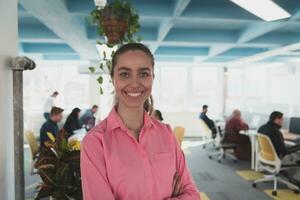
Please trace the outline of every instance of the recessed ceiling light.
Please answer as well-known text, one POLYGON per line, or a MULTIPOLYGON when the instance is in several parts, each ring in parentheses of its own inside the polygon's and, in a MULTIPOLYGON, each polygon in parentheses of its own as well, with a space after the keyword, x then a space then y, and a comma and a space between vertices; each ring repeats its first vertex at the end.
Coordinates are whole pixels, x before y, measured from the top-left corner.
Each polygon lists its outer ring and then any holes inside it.
POLYGON ((290 14, 278 5, 272 1, 270 0, 229 0, 231 1, 248 11, 252 13, 262 19, 266 21, 271 21, 288 18, 291 16, 290 14))

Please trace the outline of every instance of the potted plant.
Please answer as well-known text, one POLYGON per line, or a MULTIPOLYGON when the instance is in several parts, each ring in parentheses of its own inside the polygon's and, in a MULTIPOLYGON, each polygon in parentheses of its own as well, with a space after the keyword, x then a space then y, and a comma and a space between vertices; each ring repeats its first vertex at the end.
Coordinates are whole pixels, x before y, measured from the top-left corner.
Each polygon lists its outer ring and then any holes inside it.
POLYGON ((92 23, 97 26, 99 36, 100 35, 107 36, 107 44, 111 46, 112 45, 119 44, 125 42, 129 42, 134 41, 133 38, 134 34, 139 31, 140 26, 139 25, 139 17, 137 13, 128 1, 115 0, 102 8, 97 5, 91 14, 92 23))
POLYGON ((45 147, 41 148, 39 157, 35 165, 42 180, 42 183, 37 187, 38 191, 36 198, 36 200, 48 197, 55 200, 63 200, 61 199, 70 200, 82 200, 81 178, 80 173, 80 144, 78 141, 74 141, 68 142, 65 136, 66 132, 62 130, 55 139, 51 133, 47 133, 51 141, 46 142, 45 147))
MULTIPOLYGON (((134 34, 138 32, 140 27, 139 22, 139 17, 137 13, 130 3, 126 1, 116 0, 108 4, 103 7, 97 6, 95 8, 91 13, 91 19, 93 25, 97 26, 97 30, 98 34, 107 38, 107 41, 104 43, 97 41, 97 45, 105 45, 109 48, 117 47, 123 44, 127 43, 140 42, 142 38, 138 36, 134 39, 134 34)), ((89 69, 92 73, 99 72, 99 76, 97 80, 100 86, 100 94, 103 94, 103 88, 102 86, 104 82, 104 74, 109 74, 112 68, 112 64, 111 60, 114 53, 113 51, 110 56, 106 55, 105 50, 102 57, 104 58, 100 61, 99 67, 97 68, 93 66, 89 67, 89 69)), ((111 82, 111 80, 108 81, 111 82)))

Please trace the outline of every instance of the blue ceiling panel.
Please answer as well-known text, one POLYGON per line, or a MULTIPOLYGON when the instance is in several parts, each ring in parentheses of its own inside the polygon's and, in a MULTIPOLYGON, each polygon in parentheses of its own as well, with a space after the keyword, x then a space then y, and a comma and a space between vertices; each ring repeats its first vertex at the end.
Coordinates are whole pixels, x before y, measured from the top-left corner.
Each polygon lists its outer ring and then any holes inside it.
POLYGON ((58 55, 54 54, 45 54, 43 57, 44 60, 80 60, 80 56, 76 54, 65 54, 67 55, 57 54, 58 55))
MULTIPOLYGON (((151 48, 157 60, 165 61, 194 62, 196 56, 201 56, 200 62, 230 62, 242 58, 300 42, 300 5, 299 0, 272 0, 293 15, 291 18, 274 22, 266 22, 228 0, 129 0, 140 16, 140 32, 135 36, 141 36, 143 41, 151 48)), ((56 1, 46 0, 20 0, 18 5, 19 37, 19 51, 23 53, 40 55, 44 59, 51 60, 76 59, 85 58, 86 53, 93 55, 87 59, 95 60, 99 59, 95 48, 96 40, 104 41, 104 37, 98 36, 96 28, 91 26, 88 20, 91 10, 95 8, 93 0, 60 0, 56 1), (60 21, 55 14, 66 18, 60 21), (37 13, 42 9, 48 10, 44 13, 37 13), (56 24, 51 19, 58 20, 56 24)), ((266 61, 273 62, 277 59, 285 60, 297 56, 284 54, 266 61)))
POLYGON ((240 57, 251 56, 255 54, 261 53, 266 51, 270 49, 267 48, 235 48, 231 49, 227 51, 226 52, 219 55, 219 56, 223 57, 221 56, 227 57, 225 56, 234 57, 240 57))
POLYGON ((159 48, 156 52, 156 54, 161 55, 179 55, 196 56, 207 56, 208 54, 208 48, 190 47, 168 47, 162 46, 164 47, 159 47, 159 48))
POLYGON ((51 53, 55 54, 59 53, 64 54, 75 53, 75 51, 67 45, 65 44, 50 44, 52 43, 46 44, 41 43, 37 44, 27 43, 23 43, 22 45, 24 53, 43 53, 47 54, 51 53))
POLYGON ((202 30, 196 29, 198 30, 192 29, 172 29, 167 36, 165 40, 166 41, 179 41, 200 42, 209 42, 213 41, 216 43, 221 43, 219 42, 228 43, 233 43, 237 41, 238 34, 239 33, 235 31, 231 31, 211 30, 202 30))

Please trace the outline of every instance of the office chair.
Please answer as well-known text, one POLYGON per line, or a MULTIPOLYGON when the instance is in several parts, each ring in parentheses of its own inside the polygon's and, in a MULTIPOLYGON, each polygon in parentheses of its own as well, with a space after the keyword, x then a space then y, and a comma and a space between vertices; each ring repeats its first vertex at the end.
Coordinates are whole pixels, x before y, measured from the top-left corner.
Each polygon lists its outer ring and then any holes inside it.
POLYGON ((36 139, 33 132, 31 131, 26 131, 25 134, 26 139, 29 145, 31 152, 31 159, 30 164, 31 162, 31 167, 30 174, 33 175, 36 173, 35 170, 35 163, 39 153, 39 147, 36 139))
POLYGON ((294 192, 297 193, 299 192, 299 187, 278 176, 280 172, 284 171, 291 168, 295 168, 299 166, 295 165, 290 165, 286 166, 282 165, 282 162, 278 156, 273 145, 273 144, 268 136, 262 134, 258 134, 257 137, 258 145, 259 147, 258 152, 258 156, 259 168, 264 171, 271 174, 267 175, 264 175, 264 178, 260 179, 254 181, 252 185, 253 187, 257 187, 257 183, 271 181, 273 181, 273 188, 272 195, 275 196, 277 195, 277 183, 280 182, 286 185, 290 188, 294 189, 294 192))
POLYGON ((219 145, 218 143, 217 148, 220 149, 216 152, 210 153, 208 157, 211 159, 215 156, 219 157, 217 158, 218 162, 221 163, 222 159, 226 159, 226 157, 230 157, 235 163, 237 162, 237 158, 231 153, 228 152, 229 150, 234 151, 237 146, 235 143, 231 143, 227 142, 224 141, 225 135, 225 131, 218 127, 217 130, 219 131, 217 131, 219 138, 219 145))
POLYGON ((216 148, 215 139, 216 138, 212 138, 212 132, 205 122, 201 119, 199 119, 200 122, 201 132, 203 135, 203 141, 204 141, 203 145, 203 149, 207 148, 206 147, 206 145, 212 144, 214 148, 215 146, 216 148))
POLYGON ((181 146, 184 136, 185 130, 183 127, 178 126, 174 128, 174 132, 177 140, 180 146, 181 146))

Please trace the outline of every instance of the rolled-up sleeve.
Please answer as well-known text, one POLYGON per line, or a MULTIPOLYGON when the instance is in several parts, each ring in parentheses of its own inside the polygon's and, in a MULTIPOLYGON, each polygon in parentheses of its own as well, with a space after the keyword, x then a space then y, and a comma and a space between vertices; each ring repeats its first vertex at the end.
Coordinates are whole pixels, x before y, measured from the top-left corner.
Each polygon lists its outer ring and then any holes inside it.
MULTIPOLYGON (((173 134, 173 140, 175 148, 176 160, 176 167, 178 171, 178 173, 181 179, 181 185, 182 193, 181 195, 177 197, 170 198, 167 200, 200 200, 200 195, 196 185, 191 175, 190 174, 186 161, 184 154, 181 148, 176 140, 175 136, 173 134)), ((171 132, 171 128, 169 126, 169 128, 171 132)))
POLYGON ((94 134, 88 134, 82 142, 81 149, 81 175, 82 179, 83 199, 86 200, 96 200, 98 199, 113 200, 115 199, 111 188, 107 178, 106 167, 101 139, 94 134))

